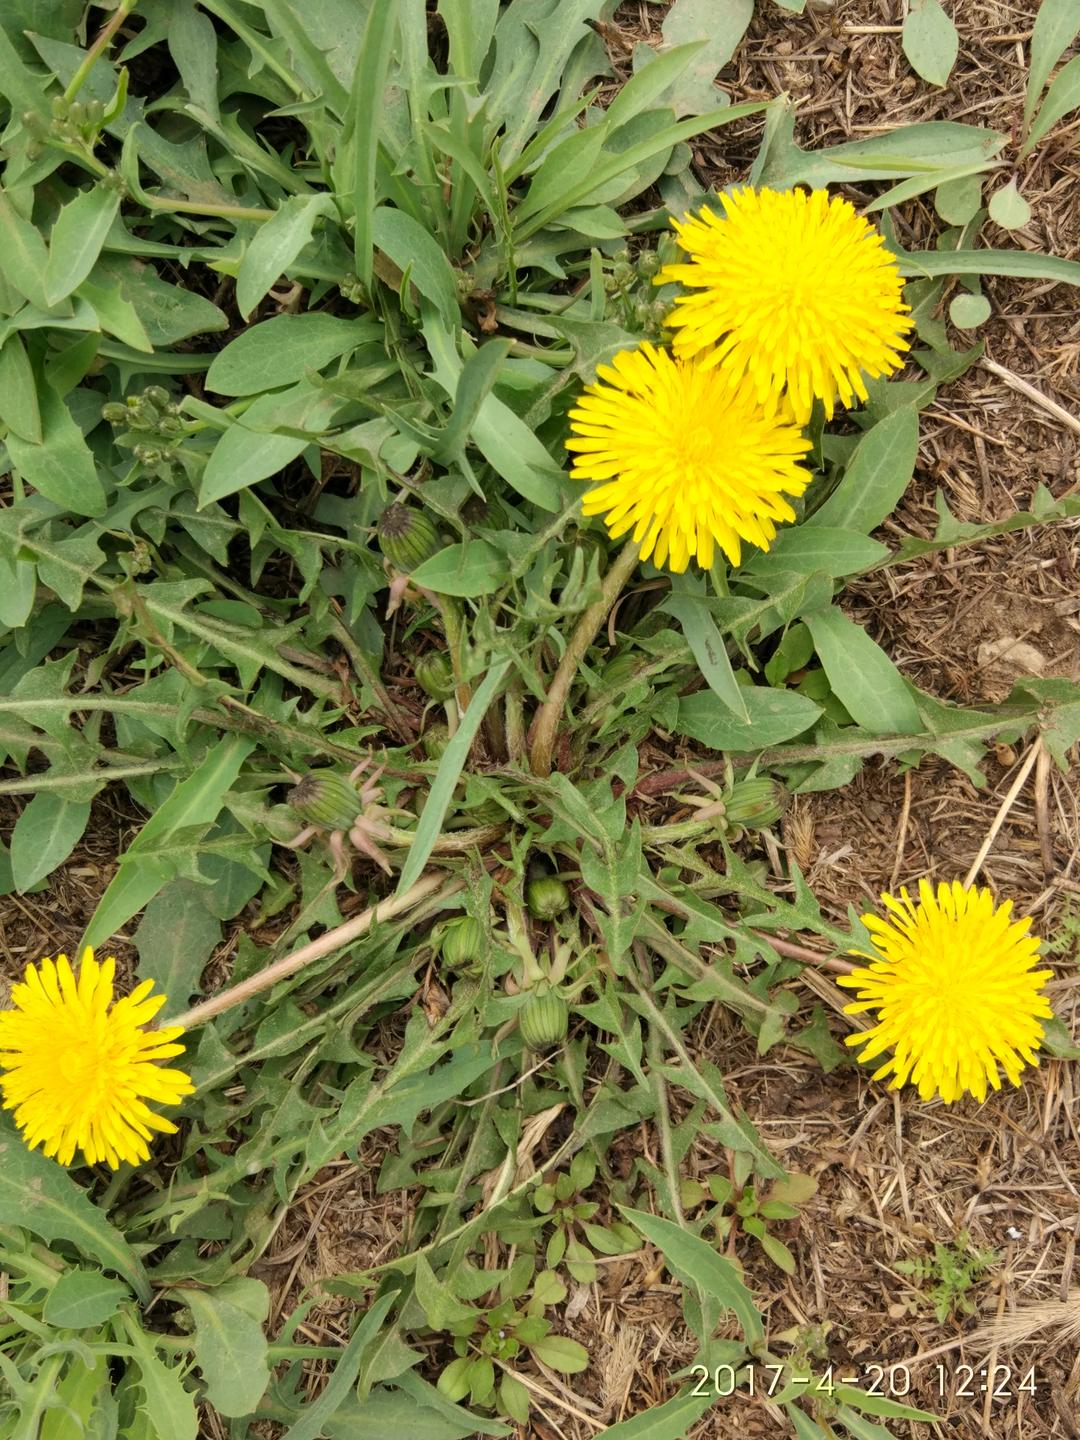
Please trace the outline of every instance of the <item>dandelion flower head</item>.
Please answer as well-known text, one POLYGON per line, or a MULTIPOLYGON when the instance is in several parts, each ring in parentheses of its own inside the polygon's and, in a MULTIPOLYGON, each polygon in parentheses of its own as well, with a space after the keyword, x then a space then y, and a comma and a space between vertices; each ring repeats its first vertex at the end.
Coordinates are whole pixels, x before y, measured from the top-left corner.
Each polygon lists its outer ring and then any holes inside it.
POLYGON ((630 531, 644 558, 679 573, 686 570, 692 557, 705 569, 712 565, 716 546, 737 566, 743 541, 767 551, 780 523, 794 521, 795 513, 785 496, 801 496, 811 476, 799 463, 811 447, 798 428, 777 415, 764 414, 748 387, 731 387, 719 373, 644 342, 638 348, 621 352, 602 367, 570 413, 572 435, 565 443, 574 456, 571 477, 596 483, 583 502, 585 515, 602 514, 613 538, 630 531))
POLYGON ((869 1062, 891 1049, 893 1055, 873 1073, 874 1080, 891 1075, 890 1088, 899 1089, 910 1079, 924 1101, 937 1094, 948 1104, 968 1093, 983 1102, 989 1088, 1001 1088, 1001 1069, 1016 1086, 1026 1065, 1038 1065, 1037 1050, 1053 1011, 1042 989, 1052 971, 1035 969, 1039 945, 1029 918, 1013 919, 1011 901, 996 907, 990 890, 964 887, 958 880, 933 887, 923 879, 916 904, 903 888, 899 898, 881 896, 889 917, 862 916, 876 950, 867 967, 837 978, 839 984, 858 991, 857 1001, 844 1007, 847 1014, 877 1011, 877 1025, 848 1037, 847 1044, 865 1046, 858 1059, 869 1062))
POLYGON ((114 1001, 115 961, 111 957, 99 963, 87 949, 76 978, 66 955, 26 967, 24 980, 11 988, 11 1008, 0 1012, 0 1092, 30 1148, 38 1147, 66 1167, 80 1150, 87 1163, 105 1162, 112 1168, 149 1159, 148 1143, 155 1131, 173 1133, 177 1126, 151 1109, 149 1103, 175 1105, 195 1088, 186 1073, 157 1063, 183 1053, 184 1046, 174 1043, 183 1027, 145 1028, 166 1001, 165 995, 150 997, 153 980, 143 981, 127 996, 114 1001))
POLYGON ((679 357, 697 356, 706 365, 721 366, 734 384, 748 376, 759 402, 771 410, 783 404, 800 424, 808 422, 816 397, 831 419, 838 399, 845 406, 868 399, 863 373, 876 378, 899 369, 912 323, 902 300, 903 277, 881 234, 844 199, 818 191, 743 188, 719 197, 724 216, 708 208, 685 221, 671 221, 689 261, 669 264, 655 277, 654 284, 677 282, 692 292, 678 298, 666 323, 676 331, 673 348, 679 357))

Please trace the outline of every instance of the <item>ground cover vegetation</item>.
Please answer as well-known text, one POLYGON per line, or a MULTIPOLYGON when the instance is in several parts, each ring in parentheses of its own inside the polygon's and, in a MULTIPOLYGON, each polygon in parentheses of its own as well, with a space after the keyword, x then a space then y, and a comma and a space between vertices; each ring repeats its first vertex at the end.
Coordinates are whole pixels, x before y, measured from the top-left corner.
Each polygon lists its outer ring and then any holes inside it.
MULTIPOLYGON (((1032 486, 1030 502, 990 519, 960 519, 939 489, 932 533, 905 533, 894 518, 913 478, 922 418, 981 357, 989 276, 1076 287, 1080 263, 1007 241, 1031 219, 1018 171, 1080 104, 1075 6, 1044 0, 1026 41, 1024 107, 1013 134, 956 119, 899 125, 860 140, 803 148, 791 96, 729 97, 713 83, 751 23, 753 4, 661 6, 656 42, 629 43, 608 0, 122 0, 112 7, 14 0, 0 15, 0 407, 6 479, 0 519, 0 738, 14 823, 0 855, 0 893, 31 914, 115 802, 133 818, 68 952, 19 974, 2 1015, 0 1434, 21 1440, 417 1436, 610 1434, 638 1440, 746 1432, 750 1413, 799 1440, 933 1433, 925 1394, 842 1379, 820 1326, 774 1324, 766 1279, 797 1274, 800 1222, 819 1182, 783 1160, 734 1094, 725 1048, 705 1041, 718 1015, 765 1068, 784 1056, 968 1110, 1073 1047, 1046 987, 1076 939, 1067 922, 1040 949, 1023 908, 975 883, 981 864, 842 909, 823 904, 782 834, 793 804, 936 762, 978 791, 1003 753, 1018 775, 1066 773, 1080 727, 1076 679, 1029 675, 977 706, 914 684, 852 613, 851 593, 914 562, 1067 525, 1080 513, 1075 487, 1032 486), (678 1335, 663 1394, 598 1380, 589 1305, 633 1265, 673 1297, 678 1335), (352 1214, 358 1260, 295 1283, 344 1173, 363 1170, 368 1200, 352 1214), (753 157, 722 194, 706 182, 691 147, 753 134, 753 157), (935 218, 930 242, 906 218, 914 203, 935 218), (310 1217, 283 1253, 301 1198, 310 1217)), ((998 1258, 961 1228, 895 1268, 936 1325, 967 1321, 998 1258)), ((896 37, 922 82, 945 83, 956 33, 937 0, 915 1, 896 37)))

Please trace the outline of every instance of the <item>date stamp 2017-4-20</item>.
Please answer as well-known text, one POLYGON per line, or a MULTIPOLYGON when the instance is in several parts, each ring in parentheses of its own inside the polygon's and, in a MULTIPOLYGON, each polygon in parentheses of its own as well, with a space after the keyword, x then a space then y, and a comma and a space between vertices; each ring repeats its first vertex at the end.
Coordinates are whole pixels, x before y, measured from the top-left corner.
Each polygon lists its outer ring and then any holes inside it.
MULTIPOLYGON (((737 1392, 746 1397, 757 1395, 771 1398, 800 1391, 843 1398, 842 1391, 856 1389, 869 1396, 901 1401, 912 1396, 913 1384, 911 1367, 903 1363, 890 1365, 868 1364, 826 1367, 822 1373, 811 1377, 794 1376, 788 1366, 775 1364, 737 1367, 725 1363, 711 1369, 699 1364, 690 1369, 697 1382, 690 1394, 697 1396, 714 1395, 719 1399, 731 1397, 737 1392)), ((988 1394, 993 1402, 1007 1402, 1025 1394, 1034 1397, 1037 1392, 1036 1367, 1022 1371, 1003 1364, 975 1367, 959 1363, 953 1371, 940 1364, 933 1366, 931 1385, 939 1397, 957 1400, 984 1400, 988 1394)))

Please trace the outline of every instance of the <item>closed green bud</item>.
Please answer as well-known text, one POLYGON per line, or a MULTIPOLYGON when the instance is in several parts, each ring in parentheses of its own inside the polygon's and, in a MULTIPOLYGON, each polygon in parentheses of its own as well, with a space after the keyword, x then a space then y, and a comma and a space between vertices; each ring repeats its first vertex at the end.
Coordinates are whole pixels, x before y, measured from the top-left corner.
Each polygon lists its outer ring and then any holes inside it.
POLYGON ((99 126, 104 118, 105 108, 103 102, 97 99, 91 99, 85 104, 87 122, 93 126, 99 126))
POLYGON ((65 96, 61 95, 57 95, 52 98, 51 103, 51 108, 53 116, 58 119, 62 119, 67 116, 69 109, 69 103, 65 96))
POLYGON ((159 385, 151 385, 143 391, 142 399, 150 405, 164 411, 170 405, 171 399, 169 392, 163 387, 159 385))
POLYGON ((308 773, 289 791, 286 798, 289 805, 302 820, 332 831, 349 831, 359 817, 361 808, 357 789, 343 776, 329 769, 308 773))
POLYGON ((538 991, 528 996, 519 1014, 519 1024, 520 1032, 526 1046, 533 1051, 544 1050, 560 1043, 565 1039, 568 1031, 569 1011, 566 1001, 556 990, 547 989, 538 991))
POLYGON ((725 817, 730 826, 756 830, 768 828, 779 820, 784 811, 786 795, 783 788, 767 777, 763 776, 736 782, 725 802, 725 817))
POLYGON ((102 418, 112 425, 126 425, 129 418, 129 411, 124 404, 117 402, 109 402, 102 406, 102 418))
POLYGON ((556 876, 541 876, 528 882, 525 891, 526 904, 530 913, 535 919, 550 920, 555 918, 567 908, 570 902, 569 892, 563 881, 556 876))
POLYGON ((441 942, 441 956, 446 965, 452 969, 467 968, 480 959, 482 948, 482 932, 479 923, 471 917, 463 916, 452 920, 446 925, 441 942))
POLYGON ((394 503, 384 511, 377 524, 377 535, 381 552, 396 570, 408 574, 437 552, 440 547, 439 537, 434 525, 425 512, 402 504, 394 503))
POLYGON ((431 699, 442 702, 449 700, 455 693, 455 684, 452 667, 448 656, 442 651, 431 651, 420 658, 415 665, 415 678, 420 687, 431 699))
POLYGON ((450 740, 449 729, 445 723, 439 722, 427 727, 421 737, 421 744, 427 758, 431 760, 437 760, 441 758, 450 740))
POLYGON ((637 268, 640 275, 644 278, 650 278, 658 273, 660 266, 660 260, 656 251, 646 250, 638 257, 637 268))
POLYGON ((85 126, 87 122, 87 108, 85 103, 80 101, 73 101, 70 105, 68 116, 72 125, 80 128, 85 126))

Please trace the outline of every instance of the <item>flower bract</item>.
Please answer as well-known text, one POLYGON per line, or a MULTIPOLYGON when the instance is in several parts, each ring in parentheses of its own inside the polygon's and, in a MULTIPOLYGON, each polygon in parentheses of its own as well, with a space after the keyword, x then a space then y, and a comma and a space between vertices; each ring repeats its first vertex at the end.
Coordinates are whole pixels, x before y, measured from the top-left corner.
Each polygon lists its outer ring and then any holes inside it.
POLYGON ((677 298, 667 324, 675 330, 674 353, 721 368, 733 385, 748 379, 760 403, 770 410, 783 407, 802 425, 809 420, 816 397, 831 419, 838 399, 845 407, 868 398, 863 374, 877 378, 899 369, 912 323, 902 300, 902 276, 881 235, 847 200, 818 191, 743 188, 719 197, 723 215, 707 207, 688 220, 672 222, 689 260, 665 266, 653 283, 677 282, 691 292, 677 298))
POLYGON ((185 1052, 176 1041, 183 1027, 146 1028, 167 999, 164 995, 150 996, 153 980, 142 981, 129 995, 114 1001, 115 961, 111 957, 99 963, 87 949, 76 978, 66 955, 26 967, 23 981, 12 986, 10 1009, 0 1012, 0 1091, 28 1145, 69 1166, 79 1150, 87 1163, 105 1162, 115 1170, 123 1161, 134 1164, 149 1158, 148 1142, 156 1131, 174 1133, 177 1126, 151 1109, 151 1104, 175 1105, 195 1088, 186 1074, 158 1063, 185 1052))
POLYGON ((1052 1009, 1042 989, 1052 971, 1034 969, 1040 941, 1030 934, 1031 919, 1013 919, 1011 901, 997 907, 988 889, 966 888, 958 881, 933 886, 922 880, 917 904, 903 888, 899 898, 883 895, 888 917, 862 916, 875 948, 868 966, 838 978, 838 984, 858 991, 857 1001, 844 1007, 846 1013, 878 1012, 874 1027, 847 1037, 847 1044, 863 1046, 859 1059, 868 1062, 891 1050, 892 1056, 874 1072, 874 1080, 890 1076, 894 1090, 911 1080, 924 1101, 936 1095, 951 1103, 967 1093, 981 1101, 1001 1086, 1001 1070, 1015 1086, 1025 1066, 1039 1063, 1036 1052, 1052 1009))
POLYGON ((786 496, 801 496, 811 476, 799 463, 811 447, 798 428, 779 416, 764 413, 749 387, 733 387, 715 370, 673 356, 645 341, 636 349, 623 351, 597 370, 597 382, 587 387, 570 414, 572 433, 566 444, 574 456, 572 477, 597 483, 583 501, 586 515, 603 514, 612 537, 631 531, 643 558, 681 573, 693 558, 706 570, 712 565, 717 546, 737 566, 744 541, 767 551, 779 524, 797 518, 786 496))

